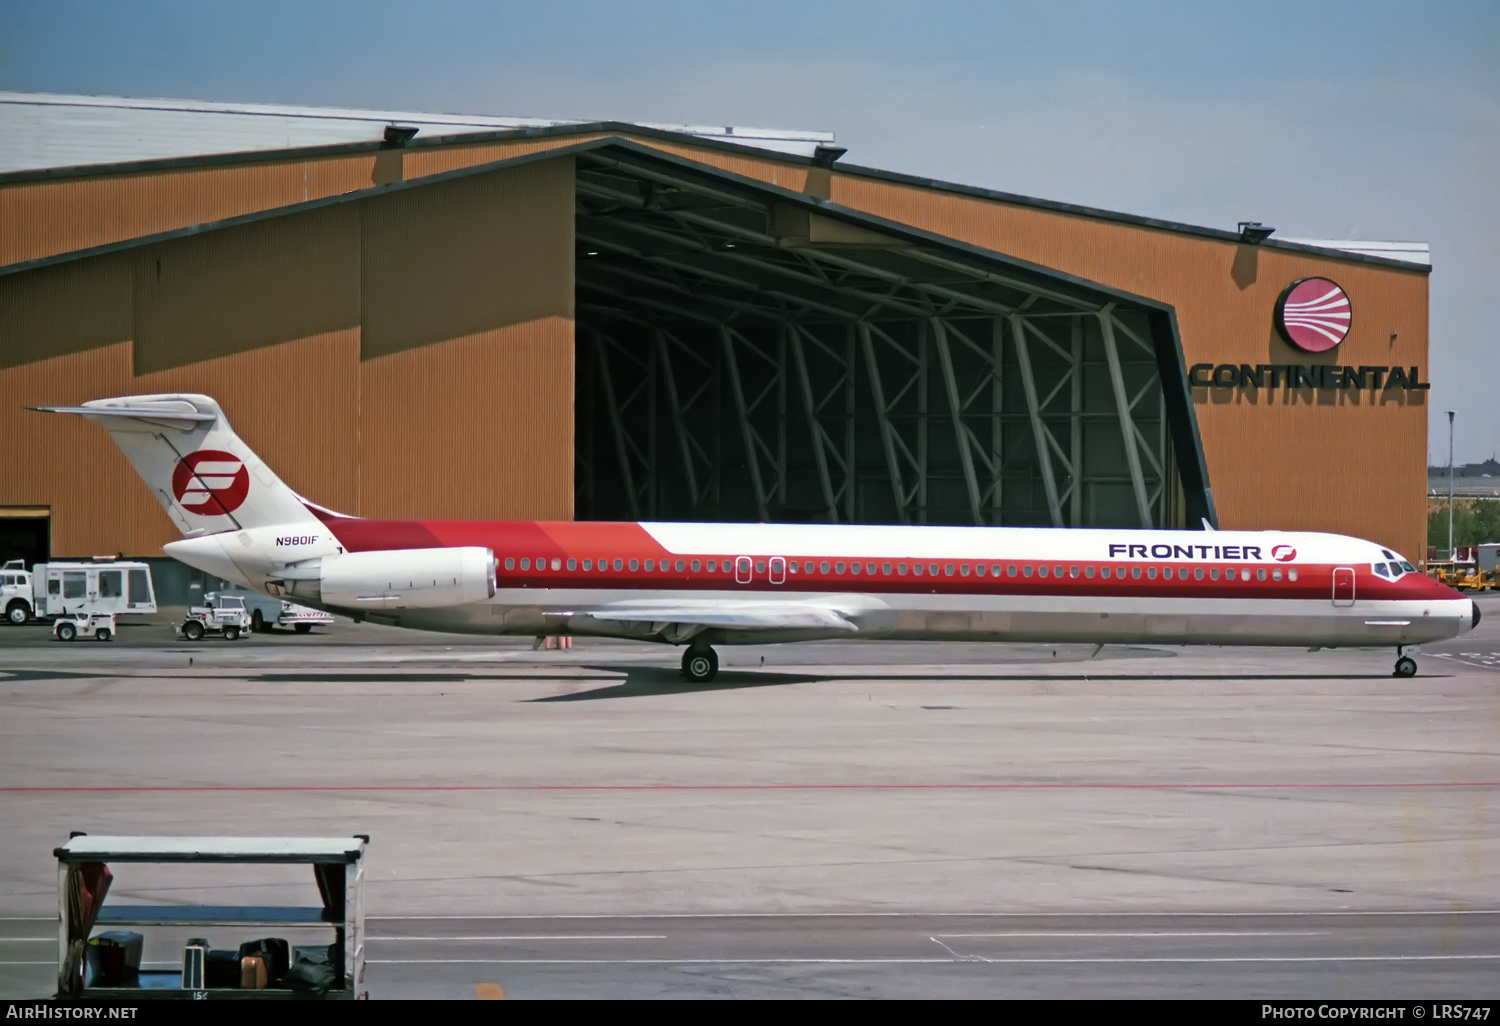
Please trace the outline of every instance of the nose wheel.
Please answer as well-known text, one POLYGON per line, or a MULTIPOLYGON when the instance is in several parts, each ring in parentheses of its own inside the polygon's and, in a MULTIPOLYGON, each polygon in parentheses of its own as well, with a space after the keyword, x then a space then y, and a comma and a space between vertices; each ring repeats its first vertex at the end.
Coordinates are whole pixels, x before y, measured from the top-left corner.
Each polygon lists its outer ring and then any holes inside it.
POLYGON ((692 683, 706 683, 712 681, 717 674, 719 662, 716 652, 711 648, 690 648, 684 652, 681 667, 682 676, 692 683))
POLYGON ((1415 676, 1417 669, 1417 665, 1414 656, 1418 654, 1418 646, 1412 645, 1404 645, 1397 648, 1398 657, 1392 675, 1397 678, 1409 678, 1415 676))

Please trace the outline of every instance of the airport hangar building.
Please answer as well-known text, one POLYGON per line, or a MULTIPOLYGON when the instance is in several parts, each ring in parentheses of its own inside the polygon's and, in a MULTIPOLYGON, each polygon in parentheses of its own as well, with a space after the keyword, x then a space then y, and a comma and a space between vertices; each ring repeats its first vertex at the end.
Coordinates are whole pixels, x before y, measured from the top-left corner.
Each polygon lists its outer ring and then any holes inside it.
POLYGON ((0 534, 9 553, 33 559, 112 553, 155 557, 177 531, 100 429, 24 409, 123 394, 188 391, 215 395, 240 433, 296 491, 335 510, 372 517, 703 520, 1324 530, 1368 537, 1410 556, 1424 551, 1429 269, 1424 245, 1283 242, 847 166, 830 138, 790 143, 619 123, 525 123, 443 134, 383 124, 365 141, 0 172, 0 534), (1284 325, 1281 303, 1308 278, 1342 342, 1284 325))

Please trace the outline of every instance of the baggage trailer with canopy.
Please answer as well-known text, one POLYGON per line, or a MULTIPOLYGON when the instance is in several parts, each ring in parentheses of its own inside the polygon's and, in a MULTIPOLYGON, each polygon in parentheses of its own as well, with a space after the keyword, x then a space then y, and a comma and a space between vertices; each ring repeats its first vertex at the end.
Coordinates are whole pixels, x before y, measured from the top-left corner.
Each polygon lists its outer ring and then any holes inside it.
POLYGON ((94 836, 77 832, 53 852, 58 861, 58 1000, 74 1000, 364 997, 364 861, 369 835, 326 837, 204 837, 94 836), (315 904, 267 906, 204 904, 157 905, 107 901, 116 868, 130 863, 224 866, 229 893, 238 893, 248 880, 232 867, 251 865, 308 865, 320 900, 315 904), (141 965, 143 936, 126 928, 211 934, 238 947, 215 952, 205 939, 188 940, 179 966, 141 965), (212 982, 213 956, 267 950, 279 944, 286 966, 267 969, 268 958, 255 965, 256 954, 235 960, 238 985, 212 982), (330 937, 333 943, 293 948, 266 933, 313 930, 330 937))

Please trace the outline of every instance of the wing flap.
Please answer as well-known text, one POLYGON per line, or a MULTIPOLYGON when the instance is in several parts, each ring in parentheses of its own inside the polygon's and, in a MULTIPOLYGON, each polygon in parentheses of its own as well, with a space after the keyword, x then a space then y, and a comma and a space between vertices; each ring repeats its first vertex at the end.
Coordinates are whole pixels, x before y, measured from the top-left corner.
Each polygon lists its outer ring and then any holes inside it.
POLYGON ((782 604, 750 604, 728 607, 714 607, 660 603, 647 606, 616 606, 574 610, 560 615, 590 617, 597 620, 650 624, 659 631, 669 624, 735 630, 775 630, 796 629, 857 631, 858 627, 838 612, 828 607, 782 604))

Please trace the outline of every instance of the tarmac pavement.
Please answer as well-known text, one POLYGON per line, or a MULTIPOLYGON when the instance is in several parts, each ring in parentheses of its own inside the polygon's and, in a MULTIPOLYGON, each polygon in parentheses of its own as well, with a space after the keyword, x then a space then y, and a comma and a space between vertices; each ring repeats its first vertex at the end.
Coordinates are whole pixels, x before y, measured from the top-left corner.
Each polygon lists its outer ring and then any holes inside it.
MULTIPOLYGON (((417 634, 344 622, 328 631, 185 644, 158 623, 124 628, 115 643, 51 643, 42 627, 0 628, 0 996, 43 996, 55 988, 56 846, 74 829, 93 833, 278 835, 368 833, 369 988, 373 996, 554 996, 1156 996, 1472 998, 1494 995, 1500 975, 1500 602, 1485 596, 1479 631, 1423 653, 1417 678, 1390 678, 1393 653, 1289 650, 817 644, 721 650, 725 671, 710 686, 685 685, 671 649, 581 639, 571 651, 533 651, 529 642, 417 634)), ((120 865, 110 901, 290 904, 307 899, 313 881, 281 866, 186 872, 120 865)), ((172 961, 176 939, 154 939, 147 960, 172 961)))

